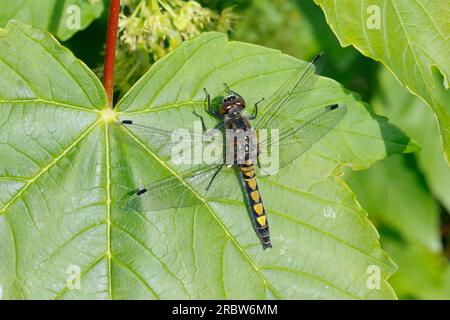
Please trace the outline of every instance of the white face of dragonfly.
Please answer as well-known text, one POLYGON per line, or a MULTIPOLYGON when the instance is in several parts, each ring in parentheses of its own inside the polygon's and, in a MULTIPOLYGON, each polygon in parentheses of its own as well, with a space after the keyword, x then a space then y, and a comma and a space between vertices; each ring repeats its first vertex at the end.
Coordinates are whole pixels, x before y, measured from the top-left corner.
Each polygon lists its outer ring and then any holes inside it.
POLYGON ((228 110, 226 114, 224 114, 224 119, 225 121, 230 120, 236 120, 241 118, 243 108, 240 106, 235 106, 237 105, 233 106, 228 110))

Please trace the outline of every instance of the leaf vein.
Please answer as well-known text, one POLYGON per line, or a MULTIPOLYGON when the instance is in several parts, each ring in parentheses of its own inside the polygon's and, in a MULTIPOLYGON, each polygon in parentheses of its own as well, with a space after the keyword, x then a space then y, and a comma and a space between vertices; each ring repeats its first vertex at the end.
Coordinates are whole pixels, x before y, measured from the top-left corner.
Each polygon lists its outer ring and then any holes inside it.
POLYGON ((46 166, 36 173, 36 175, 29 179, 29 181, 19 190, 17 194, 0 209, 0 215, 5 213, 8 208, 32 185, 37 179, 45 173, 52 167, 69 152, 88 134, 93 130, 101 120, 101 118, 96 121, 81 134, 77 139, 55 158, 46 166))

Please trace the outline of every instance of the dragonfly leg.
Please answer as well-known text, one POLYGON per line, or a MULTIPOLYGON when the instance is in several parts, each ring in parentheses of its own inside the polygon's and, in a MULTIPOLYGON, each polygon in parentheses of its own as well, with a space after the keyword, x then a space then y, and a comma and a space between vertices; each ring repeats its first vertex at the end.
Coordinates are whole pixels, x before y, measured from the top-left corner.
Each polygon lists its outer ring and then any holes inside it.
MULTIPOLYGON (((203 116, 199 115, 196 111, 193 111, 192 113, 199 118, 202 124, 202 130, 204 134, 207 131, 203 116)), ((214 127, 214 129, 219 130, 224 126, 224 122, 220 122, 217 126, 214 127)), ((208 136, 208 134, 205 135, 208 136)))
POLYGON ((244 98, 241 95, 236 92, 232 90, 231 91, 227 83, 223 83, 223 84, 225 88, 225 92, 228 94, 233 94, 239 97, 244 98))
POLYGON ((231 91, 227 83, 223 83, 223 84, 225 88, 226 93, 230 93, 231 91))
POLYGON ((258 102, 257 101, 254 105, 254 110, 253 115, 249 117, 249 120, 252 120, 256 119, 258 112, 258 104, 259 104, 265 100, 265 98, 260 99, 258 102))
POLYGON ((204 118, 200 115, 195 112, 197 111, 193 111, 192 113, 199 118, 200 118, 200 120, 202 125, 202 129, 203 133, 206 131, 206 127, 204 122, 204 118))
POLYGON ((219 130, 224 126, 224 122, 221 122, 210 131, 205 133, 205 137, 211 137, 215 132, 215 130, 219 130))
POLYGON ((216 177, 222 169, 224 165, 225 164, 221 164, 212 177, 206 189, 206 190, 210 190, 209 189, 213 182, 216 177))
POLYGON ((213 128, 219 130, 220 129, 225 126, 223 125, 226 123, 222 122, 220 123, 216 126, 213 128))
POLYGON ((212 115, 219 119, 220 119, 224 118, 218 113, 214 110, 212 108, 211 103, 211 99, 210 95, 206 89, 207 88, 203 88, 203 92, 204 91, 206 96, 205 98, 205 102, 207 105, 208 106, 207 111, 212 115))

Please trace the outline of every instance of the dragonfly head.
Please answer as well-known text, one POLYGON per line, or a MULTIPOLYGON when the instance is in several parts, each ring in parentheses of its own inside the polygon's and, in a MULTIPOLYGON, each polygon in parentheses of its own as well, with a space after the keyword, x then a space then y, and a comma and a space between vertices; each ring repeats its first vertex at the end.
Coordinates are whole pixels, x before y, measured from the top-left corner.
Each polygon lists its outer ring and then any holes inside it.
POLYGON ((223 115, 228 113, 232 110, 236 110, 237 109, 241 110, 246 107, 245 106, 245 100, 239 95, 234 93, 230 93, 223 98, 220 109, 220 113, 223 115))

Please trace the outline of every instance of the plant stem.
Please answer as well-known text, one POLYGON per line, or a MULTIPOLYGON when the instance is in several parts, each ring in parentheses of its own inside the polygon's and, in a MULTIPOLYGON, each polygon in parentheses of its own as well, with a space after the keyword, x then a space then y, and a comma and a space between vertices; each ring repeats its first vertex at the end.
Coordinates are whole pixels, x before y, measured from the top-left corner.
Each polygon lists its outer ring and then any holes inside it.
POLYGON ((110 6, 107 37, 106 44, 105 58, 104 69, 104 79, 103 83, 107 95, 108 101, 108 107, 113 110, 113 95, 114 73, 115 55, 117 38, 118 28, 119 15, 120 11, 120 0, 110 0, 110 6))

